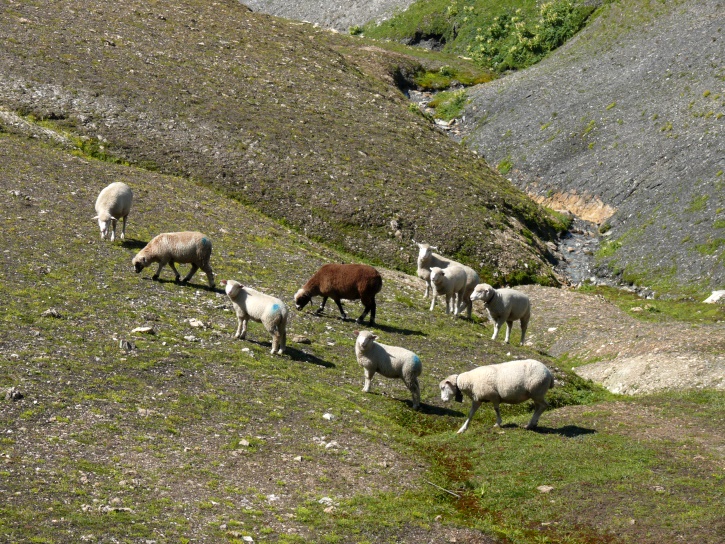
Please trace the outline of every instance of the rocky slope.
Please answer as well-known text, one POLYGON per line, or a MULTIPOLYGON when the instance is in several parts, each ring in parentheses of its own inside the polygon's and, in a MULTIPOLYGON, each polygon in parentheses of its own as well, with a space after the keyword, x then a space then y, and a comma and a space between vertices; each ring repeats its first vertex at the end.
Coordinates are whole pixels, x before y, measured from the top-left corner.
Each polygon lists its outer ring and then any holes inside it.
POLYGON ((404 9, 415 0, 373 0, 369 1, 357 0, 330 3, 318 0, 306 2, 283 0, 245 0, 244 3, 254 11, 265 13, 291 19, 307 21, 344 32, 348 31, 350 27, 362 25, 372 20, 378 21, 388 18, 396 9, 404 9))
POLYGON ((471 147, 479 151, 492 164, 505 164, 514 183, 548 206, 566 209, 604 225, 608 237, 599 255, 600 273, 620 275, 627 281, 654 286, 660 291, 681 292, 691 290, 703 292, 725 284, 725 214, 725 40, 723 34, 725 8, 721 2, 653 2, 633 0, 605 5, 599 16, 571 42, 537 66, 472 90, 460 137, 471 147))
POLYGON ((515 280, 550 277, 546 246, 539 237, 551 238, 550 216, 468 150, 449 139, 422 116, 409 109, 405 97, 391 84, 393 71, 418 62, 368 47, 365 42, 304 25, 253 13, 236 1, 210 2, 191 0, 148 4, 139 0, 120 4, 75 1, 38 5, 18 4, 4 7, 0 22, 0 72, 0 106, 25 118, 3 123, 7 131, 23 131, 25 122, 36 125, 37 132, 55 132, 88 154, 106 160, 123 161, 154 171, 185 176, 213 186, 310 236, 372 261, 412 270, 413 239, 439 244, 442 251, 476 266, 484 277, 515 280))

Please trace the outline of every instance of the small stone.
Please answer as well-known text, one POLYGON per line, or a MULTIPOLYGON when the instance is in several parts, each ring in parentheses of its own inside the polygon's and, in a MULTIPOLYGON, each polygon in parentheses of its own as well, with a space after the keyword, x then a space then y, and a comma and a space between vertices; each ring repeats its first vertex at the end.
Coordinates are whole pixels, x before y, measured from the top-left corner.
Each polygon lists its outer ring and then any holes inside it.
POLYGON ((335 416, 333 414, 329 413, 326 413, 322 415, 323 419, 328 420, 328 421, 334 419, 335 416))
POLYGON ((325 449, 337 448, 340 445, 335 441, 331 441, 325 445, 325 449))
POLYGON ((242 540, 247 543, 254 543, 254 541, 252 537, 247 535, 242 537, 242 540))
POLYGON ((133 342, 123 339, 121 339, 119 343, 119 348, 125 352, 129 352, 135 350, 136 348, 135 344, 133 342))
POLYGON ((239 441, 239 446, 244 447, 248 447, 250 446, 250 442, 248 440, 244 439, 243 439, 239 441))
POLYGON ((295 458, 294 456, 294 461, 299 462, 303 461, 302 460, 302 456, 296 456, 295 458))
POLYGON ((544 493, 550 493, 554 488, 553 486, 547 485, 541 485, 536 488, 539 492, 544 493))
POLYGON ((301 335, 296 335, 292 337, 292 342, 302 344, 311 344, 312 342, 308 337, 301 335))
POLYGON ((186 341, 193 342, 198 342, 199 340, 200 339, 193 335, 186 335, 188 336, 184 336, 184 338, 186 341))
POLYGON ((56 309, 54 308, 50 308, 45 311, 41 313, 41 317, 46 317, 61 318, 62 316, 60 312, 56 309))
POLYGON ((7 400, 17 401, 23 399, 24 395, 18 390, 14 387, 11 387, 6 391, 5 398, 7 400))
POLYGON ((191 327, 196 328, 207 328, 207 325, 202 321, 195 318, 191 318, 188 322, 191 327))
POLYGON ((155 329, 151 326, 140 326, 142 327, 137 327, 132 330, 131 333, 148 334, 154 335, 156 333, 155 329))

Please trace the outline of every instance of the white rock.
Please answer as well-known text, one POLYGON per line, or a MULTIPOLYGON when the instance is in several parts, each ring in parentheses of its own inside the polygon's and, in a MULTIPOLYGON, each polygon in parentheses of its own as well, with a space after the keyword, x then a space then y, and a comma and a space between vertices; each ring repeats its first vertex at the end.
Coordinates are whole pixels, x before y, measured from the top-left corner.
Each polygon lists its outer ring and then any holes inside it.
POLYGON ((554 489, 553 486, 545 485, 540 485, 542 486, 538 486, 536 489, 542 493, 549 493, 554 489))
POLYGON ((322 415, 323 419, 328 420, 328 421, 334 419, 334 415, 330 413, 326 413, 322 415))
POLYGON ((705 303, 716 303, 724 299, 725 297, 725 290, 717 290, 712 292, 712 294, 708 298, 703 301, 705 303))

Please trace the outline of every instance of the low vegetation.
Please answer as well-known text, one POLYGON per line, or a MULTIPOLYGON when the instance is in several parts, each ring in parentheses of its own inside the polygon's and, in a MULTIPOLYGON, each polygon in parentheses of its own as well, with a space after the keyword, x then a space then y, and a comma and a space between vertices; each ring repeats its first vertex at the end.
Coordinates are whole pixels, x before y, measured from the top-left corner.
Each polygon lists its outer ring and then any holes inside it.
POLYGON ((420 0, 404 11, 379 24, 372 22, 362 27, 362 32, 367 36, 379 39, 390 39, 414 44, 421 41, 433 40, 440 43, 444 51, 473 58, 479 65, 499 72, 522 69, 536 63, 547 54, 564 43, 581 29, 595 9, 594 4, 567 0, 555 0, 543 3, 527 0, 508 0, 503 2, 488 0, 457 0, 452 2, 437 0, 420 0))

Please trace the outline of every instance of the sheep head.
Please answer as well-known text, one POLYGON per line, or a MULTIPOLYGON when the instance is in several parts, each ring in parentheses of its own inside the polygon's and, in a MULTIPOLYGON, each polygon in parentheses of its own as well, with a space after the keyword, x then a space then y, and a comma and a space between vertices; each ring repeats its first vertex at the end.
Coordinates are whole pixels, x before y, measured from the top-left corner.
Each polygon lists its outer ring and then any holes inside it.
POLYGON ((453 399, 458 402, 463 402, 463 394, 457 386, 457 375, 452 375, 440 382, 441 398, 445 403, 453 399))
POLYGON ((311 301, 312 297, 308 293, 303 290, 305 289, 299 289, 294 297, 296 307, 298 311, 301 310, 311 301))
POLYGON ((437 285, 441 284, 445 275, 443 269, 437 267, 433 267, 430 271, 430 279, 431 283, 433 283, 437 285))
POLYGON ((432 254, 434 248, 428 244, 417 243, 419 248, 418 261, 418 266, 423 265, 429 261, 432 254))
POLYGON ((225 287, 225 291, 229 298, 232 299, 236 298, 236 297, 239 292, 244 286, 238 282, 234 280, 222 280, 221 285, 225 287))
POLYGON ((103 212, 92 218, 97 220, 100 229, 101 239, 104 240, 110 238, 111 236, 111 240, 113 236, 112 223, 118 220, 106 212, 103 212))
POLYGON ((362 351, 366 350, 368 346, 378 338, 376 335, 369 331, 360 331, 358 333, 356 342, 360 347, 362 351))
POLYGON ((489 284, 484 283, 476 286, 470 297, 471 301, 481 300, 485 303, 489 303, 495 294, 495 289, 489 284))

